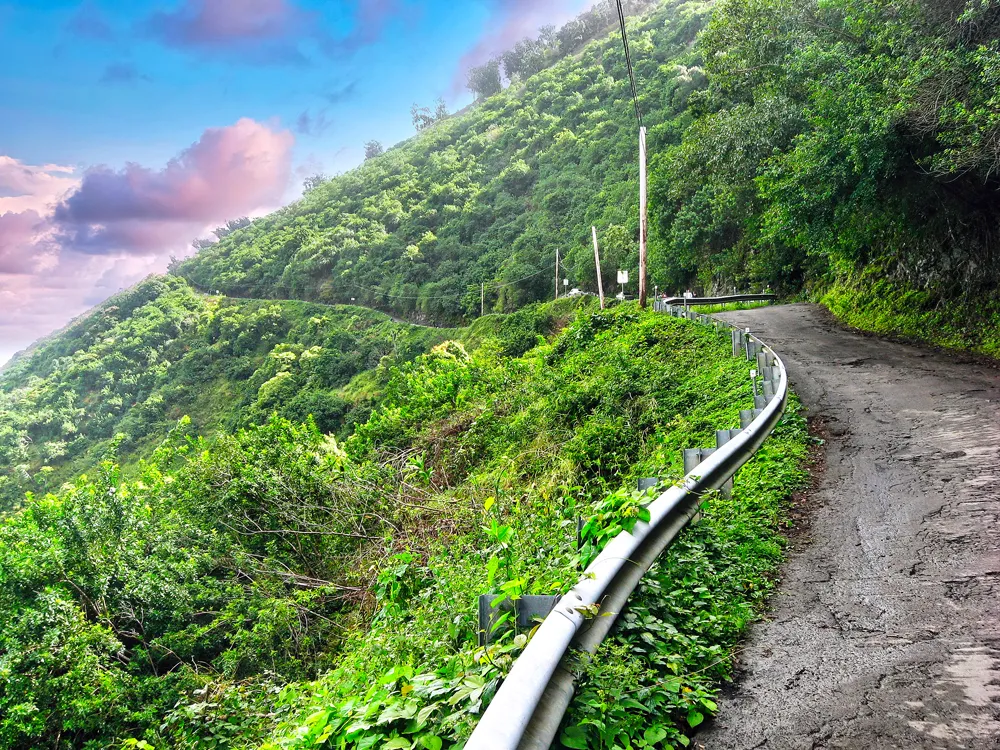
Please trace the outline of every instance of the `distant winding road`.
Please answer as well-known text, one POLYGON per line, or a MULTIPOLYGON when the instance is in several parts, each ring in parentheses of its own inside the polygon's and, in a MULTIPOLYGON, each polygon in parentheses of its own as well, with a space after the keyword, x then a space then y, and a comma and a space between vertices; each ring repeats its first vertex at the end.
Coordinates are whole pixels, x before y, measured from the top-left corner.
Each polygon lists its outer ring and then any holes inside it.
POLYGON ((719 718, 695 739, 709 750, 839 748, 904 749, 943 748, 1000 749, 1000 371, 961 356, 932 352, 848 332, 817 306, 793 305, 730 313, 725 316, 757 332, 785 359, 793 386, 813 416, 823 420, 828 437, 825 469, 813 499, 816 504, 807 536, 794 542, 770 620, 753 628, 741 660, 743 673, 721 703, 719 718))

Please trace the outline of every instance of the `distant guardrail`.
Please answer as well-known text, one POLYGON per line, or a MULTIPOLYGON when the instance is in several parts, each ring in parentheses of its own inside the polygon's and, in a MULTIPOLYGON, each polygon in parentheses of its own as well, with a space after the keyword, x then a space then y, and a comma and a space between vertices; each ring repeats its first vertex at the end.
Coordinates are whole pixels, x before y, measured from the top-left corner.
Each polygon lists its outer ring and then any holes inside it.
POLYGON ((654 309, 661 312, 666 311, 668 307, 678 305, 687 307, 732 304, 744 302, 774 302, 778 297, 773 294, 745 294, 719 297, 671 297, 654 300, 654 309))
MULTIPOLYGON (((788 398, 788 378, 781 359, 747 329, 738 329, 727 322, 658 300, 655 309, 730 332, 734 354, 755 362, 764 379, 760 395, 754 380, 754 409, 741 412, 742 431, 723 430, 718 433, 719 448, 699 454, 708 457, 685 476, 680 484, 664 491, 649 507, 650 520, 616 536, 545 618, 513 666, 466 745, 466 750, 547 750, 555 738, 574 691, 572 653, 595 653, 646 571, 698 513, 705 493, 722 488, 770 436, 785 410, 788 398)), ((741 295, 727 298, 694 298, 703 304, 773 299, 773 295, 741 295)))

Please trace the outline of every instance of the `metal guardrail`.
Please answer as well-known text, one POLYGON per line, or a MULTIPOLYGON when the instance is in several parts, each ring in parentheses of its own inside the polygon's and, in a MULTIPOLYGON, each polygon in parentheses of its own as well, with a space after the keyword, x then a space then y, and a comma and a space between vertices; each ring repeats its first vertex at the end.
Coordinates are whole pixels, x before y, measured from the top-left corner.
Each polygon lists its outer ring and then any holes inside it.
POLYGON ((637 524, 631 533, 625 531, 612 540, 544 620, 517 660, 487 709, 466 746, 466 750, 547 750, 554 740, 574 692, 573 653, 595 653, 646 571, 698 513, 705 493, 722 487, 754 454, 774 430, 784 412, 788 397, 788 380, 784 365, 773 351, 749 333, 713 317, 665 304, 656 308, 676 316, 689 318, 731 332, 735 355, 741 350, 748 360, 764 359, 772 362, 779 382, 771 382, 772 397, 756 396, 752 422, 686 475, 680 484, 665 491, 649 506, 650 522, 637 524))
POLYGON ((664 312, 668 307, 677 305, 687 307, 717 305, 747 302, 774 302, 778 297, 773 294, 744 294, 719 297, 673 297, 654 300, 654 310, 664 312))

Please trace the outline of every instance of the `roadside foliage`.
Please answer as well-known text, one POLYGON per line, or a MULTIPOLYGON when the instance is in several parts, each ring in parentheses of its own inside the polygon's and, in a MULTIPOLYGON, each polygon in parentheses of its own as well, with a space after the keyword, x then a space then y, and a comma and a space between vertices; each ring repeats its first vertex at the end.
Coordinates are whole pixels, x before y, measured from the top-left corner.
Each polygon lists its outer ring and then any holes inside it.
MULTIPOLYGON (((748 363, 731 357, 728 340, 709 330, 627 305, 603 312, 566 303, 504 319, 471 350, 452 340, 391 369, 375 409, 344 440, 279 416, 210 438, 197 438, 184 418, 148 456, 125 468, 116 461, 114 440, 106 458, 78 479, 50 493, 31 493, 0 525, 0 746, 241 748, 246 747, 449 747, 463 742, 530 634, 502 622, 488 648, 478 647, 475 597, 492 591, 499 599, 565 591, 610 536, 642 519, 648 497, 631 491, 638 477, 680 478, 680 449, 711 440, 717 427, 738 424, 738 409, 749 402, 748 363), (566 327, 553 337, 540 336, 537 323, 556 315, 566 327), (577 522, 585 519, 582 548, 577 546, 577 522)), ((580 664, 582 684, 562 739, 568 747, 680 746, 712 710, 719 680, 731 675, 732 649, 748 622, 760 614, 781 558, 783 509, 803 480, 807 437, 795 409, 774 439, 742 473, 733 501, 710 498, 705 519, 659 562, 599 660, 580 664)))

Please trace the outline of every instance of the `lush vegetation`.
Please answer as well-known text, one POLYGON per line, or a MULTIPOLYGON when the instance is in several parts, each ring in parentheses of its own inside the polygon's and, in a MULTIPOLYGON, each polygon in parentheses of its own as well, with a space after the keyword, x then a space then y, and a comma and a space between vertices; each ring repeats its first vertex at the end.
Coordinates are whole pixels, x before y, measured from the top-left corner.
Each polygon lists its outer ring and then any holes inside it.
POLYGON ((905 338, 948 348, 976 352, 1000 359, 1000 305, 995 294, 984 297, 964 295, 956 299, 940 299, 927 289, 919 290, 887 278, 873 269, 865 269, 857 275, 837 283, 825 292, 822 302, 838 317, 847 324, 863 330, 905 338))
MULTIPOLYGON (((1000 8, 994 0, 723 0, 717 3, 669 1, 629 24, 644 121, 650 130, 652 282, 672 291, 692 287, 705 292, 770 285, 781 293, 823 298, 854 323, 907 334, 920 329, 913 321, 952 320, 957 328, 932 337, 941 342, 995 352, 975 331, 996 327, 993 311, 982 306, 997 284, 998 103, 995 95, 1000 8), (873 278, 892 284, 894 302, 875 315, 867 302, 873 278)), ((555 249, 563 251, 563 275, 585 290, 596 287, 588 231, 598 225, 605 254, 605 288, 613 288, 614 271, 637 264, 637 182, 635 125, 621 44, 599 9, 579 22, 523 41, 474 76, 484 98, 472 111, 452 118, 433 116, 419 136, 369 160, 360 169, 315 186, 299 203, 236 231, 175 269, 201 288, 217 287, 231 293, 365 304, 414 319, 454 323, 477 315, 482 283, 490 311, 509 311, 550 294, 555 249)))
POLYGON ((115 297, 59 335, 40 344, 33 353, 14 362, 0 380, 0 466, 8 467, 0 477, 0 511, 11 506, 26 491, 53 488, 95 465, 113 442, 119 454, 147 453, 185 416, 190 416, 195 435, 265 422, 273 412, 301 424, 310 414, 323 432, 347 434, 354 423, 366 420, 373 399, 392 364, 405 361, 460 333, 395 323, 382 314, 358 307, 331 307, 299 302, 249 301, 199 296, 179 277, 155 277, 115 297))
POLYGON ((1000 206, 996 201, 1000 102, 996 99, 1000 24, 1000 5, 993 0, 723 0, 699 42, 709 87, 691 98, 691 113, 697 117, 678 147, 658 153, 654 173, 658 271, 668 283, 698 280, 703 287, 768 283, 793 294, 805 288, 825 297, 834 310, 855 324, 997 353, 998 325, 992 299, 1000 270, 996 248, 1000 206))
MULTIPOLYGON (((585 35, 576 39, 555 63, 522 80, 512 61, 515 84, 461 115, 435 122, 416 136, 346 174, 312 188, 301 201, 230 234, 174 269, 201 289, 257 297, 285 297, 367 305, 416 320, 452 323, 479 315, 483 283, 488 311, 505 312, 551 297, 556 249, 563 251, 564 275, 576 285, 597 289, 589 228, 598 225, 603 246, 604 288, 613 289, 617 267, 635 267, 638 249, 638 179, 637 134, 620 35, 606 25, 602 38, 577 50, 585 35)), ((710 3, 670 0, 650 15, 630 20, 634 58, 643 89, 644 115, 656 144, 678 142, 687 121, 687 97, 704 82, 692 43, 708 17, 710 3)))
MULTIPOLYGON (((527 636, 506 627, 487 650, 476 646, 475 594, 493 590, 504 596, 564 590, 612 530, 635 522, 645 498, 628 491, 638 476, 679 477, 680 448, 709 440, 715 427, 737 423, 740 402, 748 400, 747 363, 728 357, 728 341, 706 328, 625 306, 609 312, 575 312, 569 302, 543 310, 528 310, 480 329, 473 353, 452 341, 411 362, 393 366, 379 407, 343 441, 277 417, 209 439, 193 438, 186 420, 126 476, 112 454, 85 477, 53 494, 33 494, 0 524, 0 741, 4 747, 212 747, 441 747, 463 740, 527 636), (550 342, 539 336, 541 322, 576 320, 550 342), (590 518, 582 551, 576 545, 577 517, 590 518)), ((565 738, 569 746, 612 746, 612 736, 646 737, 650 745, 685 744, 687 732, 712 710, 716 680, 728 673, 730 647, 760 608, 780 552, 781 506, 801 480, 805 435, 799 418, 791 418, 776 441, 747 468, 732 502, 713 500, 705 520, 661 563, 611 649, 622 658, 616 673, 590 668, 565 738), (653 726, 615 696, 629 674, 653 726), (658 633, 651 645, 640 627, 658 633)))
POLYGON ((185 415, 190 418, 190 434, 208 435, 266 422, 273 413, 299 424, 311 417, 321 432, 347 437, 356 424, 366 421, 387 382, 391 368, 425 353, 444 340, 459 340, 474 348, 489 337, 507 354, 521 354, 534 344, 538 335, 554 332, 574 305, 569 300, 555 307, 530 306, 508 316, 485 316, 466 329, 436 329, 395 322, 383 314, 356 306, 330 306, 294 301, 245 300, 200 296, 177 277, 154 277, 113 298, 57 336, 40 343, 32 353, 15 361, 0 379, 0 462, 0 511, 11 507, 27 491, 51 490, 95 466, 110 448, 128 464, 134 456, 148 455, 185 415))
MULTIPOLYGON (((417 137, 388 150, 371 142, 364 166, 330 180, 312 180, 304 199, 262 220, 230 222, 191 259, 115 298, 10 365, 0 381, 0 593, 0 747, 427 748, 461 745, 529 635, 504 622, 489 648, 478 647, 474 597, 489 591, 501 598, 565 590, 611 535, 642 518, 647 497, 630 491, 639 476, 680 477, 680 449, 711 441, 712 429, 735 424, 748 397, 747 364, 727 357, 728 343, 706 329, 625 305, 600 313, 589 300, 549 303, 557 248, 572 286, 596 288, 589 227, 599 226, 607 290, 618 267, 635 268, 638 236, 636 128, 620 41, 601 8, 561 30, 547 29, 472 74, 479 103, 461 115, 416 107, 417 137), (440 330, 401 323, 374 309, 415 321, 467 327, 440 330)), ((673 291, 764 287, 819 299, 852 325, 1000 356, 996 253, 1000 4, 995 0, 668 0, 628 25, 652 159, 652 282, 673 291)), ((565 747, 679 747, 712 711, 740 635, 762 608, 781 557, 785 502, 801 483, 808 439, 795 406, 777 434, 740 474, 733 499, 711 498, 703 518, 659 561, 598 659, 579 665, 580 688, 560 738, 565 747)))

